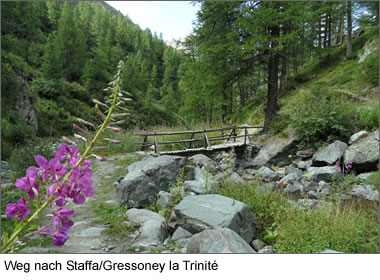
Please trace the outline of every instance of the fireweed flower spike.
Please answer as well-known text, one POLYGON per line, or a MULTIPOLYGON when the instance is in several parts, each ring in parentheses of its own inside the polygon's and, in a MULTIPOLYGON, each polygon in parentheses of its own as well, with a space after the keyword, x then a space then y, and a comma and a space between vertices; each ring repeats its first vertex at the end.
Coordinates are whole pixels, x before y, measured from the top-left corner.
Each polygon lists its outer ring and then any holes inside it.
MULTIPOLYGON (((105 103, 107 103, 104 120, 96 132, 93 138, 89 136, 87 132, 88 140, 81 135, 75 134, 74 136, 85 141, 86 147, 84 153, 80 154, 77 146, 70 147, 63 143, 60 148, 55 154, 55 158, 51 159, 50 161, 39 155, 34 158, 39 167, 33 166, 29 167, 26 171, 26 176, 17 180, 15 184, 22 191, 28 193, 30 201, 37 195, 41 198, 45 197, 45 201, 29 217, 30 209, 24 198, 20 198, 17 204, 11 203, 6 206, 6 216, 10 218, 15 218, 20 221, 9 238, 4 235, 2 239, 1 253, 12 251, 12 245, 16 239, 27 229, 31 222, 40 216, 43 210, 54 203, 60 208, 53 212, 53 225, 55 229, 45 226, 40 227, 38 231, 42 236, 50 235, 55 246, 63 246, 69 237, 68 233, 74 222, 68 217, 74 215, 74 210, 70 210, 62 207, 71 199, 78 204, 84 203, 86 199, 94 194, 93 183, 91 179, 92 171, 90 167, 92 162, 88 157, 95 156, 92 153, 103 131, 107 128, 111 121, 115 124, 123 123, 114 119, 117 117, 122 117, 127 114, 114 114, 116 108, 120 109, 118 105, 118 98, 122 97, 121 82, 121 73, 124 66, 123 61, 120 61, 113 81, 109 83, 109 87, 105 91, 110 93, 105 99, 105 103), (45 189, 40 187, 41 182, 48 186, 45 194, 41 193, 45 189)), ((80 123, 96 129, 95 125, 84 120, 77 118, 80 123)), ((66 137, 62 139, 71 145, 77 145, 72 141, 66 137)), ((111 139, 113 143, 119 143, 120 141, 111 139)), ((83 131, 78 127, 76 131, 83 131)), ((96 110, 100 110, 98 105, 96 110)), ((97 158, 103 158, 95 155, 97 158)))

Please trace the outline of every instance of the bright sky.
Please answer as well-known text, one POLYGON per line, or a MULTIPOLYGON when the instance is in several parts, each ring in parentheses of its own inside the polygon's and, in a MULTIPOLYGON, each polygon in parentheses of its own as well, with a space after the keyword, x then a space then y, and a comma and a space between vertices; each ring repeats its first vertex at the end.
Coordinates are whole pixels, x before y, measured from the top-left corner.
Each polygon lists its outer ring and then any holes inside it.
POLYGON ((171 43, 175 39, 183 39, 192 32, 192 23, 196 18, 196 13, 200 7, 198 3, 195 7, 189 1, 105 1, 110 5, 121 12, 122 14, 127 15, 134 23, 139 25, 143 30, 148 28, 152 31, 152 35, 156 31, 158 36, 162 32, 164 40, 171 43))

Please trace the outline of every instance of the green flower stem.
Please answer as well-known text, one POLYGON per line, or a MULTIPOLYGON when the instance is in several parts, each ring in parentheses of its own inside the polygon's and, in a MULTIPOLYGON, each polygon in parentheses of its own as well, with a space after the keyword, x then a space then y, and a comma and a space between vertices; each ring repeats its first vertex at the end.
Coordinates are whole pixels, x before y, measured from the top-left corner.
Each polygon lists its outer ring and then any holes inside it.
MULTIPOLYGON (((107 126, 111 118, 111 116, 118 98, 118 89, 119 79, 117 79, 116 88, 115 86, 113 100, 105 120, 93 139, 77 163, 74 167, 79 166, 88 155, 90 153, 91 149, 97 141, 99 137, 103 131, 107 126)), ((9 246, 16 238, 34 219, 38 217, 41 213, 49 204, 53 202, 59 189, 59 185, 57 182, 57 187, 55 192, 45 201, 27 221, 25 221, 23 225, 15 232, 13 234, 5 244, 1 248, 1 252, 5 251, 9 246)), ((64 182, 68 181, 73 170, 66 174, 64 178, 64 182)))

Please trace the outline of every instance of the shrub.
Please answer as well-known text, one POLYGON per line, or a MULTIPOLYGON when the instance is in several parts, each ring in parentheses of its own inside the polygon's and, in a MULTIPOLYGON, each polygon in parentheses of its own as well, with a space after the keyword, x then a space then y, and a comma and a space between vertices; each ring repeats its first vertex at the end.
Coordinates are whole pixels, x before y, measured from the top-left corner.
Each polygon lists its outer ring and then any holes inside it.
POLYGON ((40 114, 38 128, 38 135, 42 137, 46 137, 51 135, 55 135, 60 136, 65 134, 70 135, 73 131, 73 123, 72 118, 70 113, 66 111, 63 107, 58 105, 54 100, 39 99, 37 105, 38 109, 40 110, 40 114))
POLYGON ((16 115, 15 114, 11 116, 2 119, 1 132, 1 155, 2 159, 8 159, 10 156, 13 149, 18 146, 25 144, 27 140, 35 137, 35 134, 32 128, 28 126, 26 122, 16 115))
POLYGON ((303 97, 303 99, 299 101, 298 107, 293 109, 297 113, 292 121, 292 125, 295 129, 297 134, 301 137, 301 146, 320 146, 326 142, 337 140, 347 141, 349 136, 350 136, 357 121, 357 115, 353 107, 342 102, 339 98, 322 87, 317 87, 312 90, 312 94, 303 97))
POLYGON ((30 88, 32 92, 38 94, 39 97, 51 99, 55 98, 58 92, 56 83, 52 80, 46 80, 42 78, 37 78, 32 81, 31 86, 30 88))
POLYGON ((19 149, 14 150, 9 160, 10 165, 13 173, 13 178, 19 178, 25 176, 25 170, 30 166, 37 166, 34 157, 37 155, 41 155, 47 158, 54 158, 54 150, 51 144, 46 140, 40 138, 36 138, 29 141, 23 146, 18 148, 19 149))
POLYGON ((374 130, 378 129, 379 125, 379 103, 378 101, 375 105, 368 107, 366 107, 360 110, 360 124, 366 129, 370 130, 374 130))

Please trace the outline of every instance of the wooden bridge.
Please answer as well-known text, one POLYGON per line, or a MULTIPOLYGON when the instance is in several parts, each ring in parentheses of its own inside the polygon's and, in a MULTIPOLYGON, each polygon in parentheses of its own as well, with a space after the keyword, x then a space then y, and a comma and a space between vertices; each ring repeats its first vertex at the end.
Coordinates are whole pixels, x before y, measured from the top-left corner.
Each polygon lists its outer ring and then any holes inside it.
POLYGON ((242 126, 232 126, 199 130, 186 131, 172 132, 136 133, 133 135, 144 137, 142 142, 135 142, 140 145, 142 151, 153 146, 156 155, 165 154, 183 154, 207 152, 219 150, 227 150, 233 147, 238 147, 247 145, 252 143, 251 136, 256 134, 249 134, 249 129, 262 129, 265 127, 259 126, 249 126, 246 125, 242 126), (180 150, 160 152, 159 145, 165 145, 168 144, 188 144, 188 148, 180 150), (175 135, 191 135, 189 139, 166 141, 158 140, 159 136, 161 139, 165 136, 172 136, 175 135), (209 136, 206 134, 211 132, 220 132, 220 135, 214 136, 209 136), (221 141, 225 141, 221 144, 211 145, 211 142, 216 141, 221 141), (198 142, 203 142, 202 147, 198 147, 196 148, 194 144, 198 142), (153 137, 153 142, 149 142, 149 137, 153 137), (239 129, 241 133, 238 136, 237 132, 239 129), (195 137, 200 134, 202 137, 195 137), (226 130, 228 133, 224 133, 226 130))

